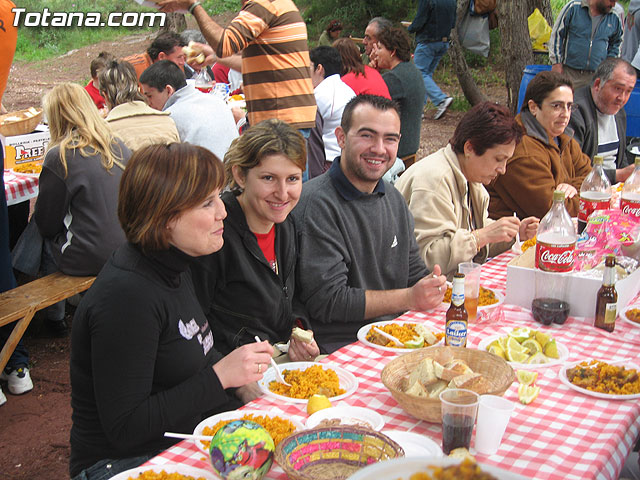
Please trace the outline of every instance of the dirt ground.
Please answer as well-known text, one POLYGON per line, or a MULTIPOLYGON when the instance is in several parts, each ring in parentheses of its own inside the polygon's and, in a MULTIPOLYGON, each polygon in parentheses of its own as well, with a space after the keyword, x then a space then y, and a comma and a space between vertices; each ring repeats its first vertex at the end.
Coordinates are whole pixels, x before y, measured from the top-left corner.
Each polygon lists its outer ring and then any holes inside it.
MULTIPOLYGON (((3 389, 9 401, 0 408, 0 478, 7 480, 24 480, 38 478, 61 479, 68 478, 69 436, 71 420, 69 368, 70 338, 49 339, 35 318, 25 337, 25 342, 30 351, 32 376, 34 387, 32 391, 21 396, 9 396, 5 384, 3 389)), ((105 42, 72 51, 58 58, 30 64, 14 63, 3 101, 9 111, 38 106, 43 93, 59 82, 68 81, 79 82, 89 78, 89 62, 102 51, 106 50, 119 57, 144 51, 150 42, 152 34, 127 37, 114 42, 105 42)), ((450 111, 438 121, 431 120, 436 109, 431 108, 426 111, 427 118, 422 123, 421 146, 417 157, 421 158, 446 144, 463 113, 450 111)), ((488 92, 492 100, 505 102, 506 94, 503 88, 497 87, 488 92)), ((460 93, 457 85, 444 88, 450 94, 460 93)))

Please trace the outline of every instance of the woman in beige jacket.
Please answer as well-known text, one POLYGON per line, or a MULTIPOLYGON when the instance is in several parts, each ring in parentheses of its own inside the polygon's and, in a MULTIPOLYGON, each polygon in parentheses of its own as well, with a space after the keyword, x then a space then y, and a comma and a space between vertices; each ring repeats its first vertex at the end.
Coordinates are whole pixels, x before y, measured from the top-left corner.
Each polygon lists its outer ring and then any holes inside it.
POLYGON ((170 117, 169 112, 162 112, 149 107, 139 90, 138 82, 135 70, 127 61, 115 60, 110 62, 99 74, 100 91, 106 101, 107 105, 110 110, 106 119, 114 133, 133 151, 152 144, 161 143, 166 144, 181 141, 174 121, 170 117))
POLYGON ((494 255, 506 250, 518 232, 522 241, 534 237, 539 221, 535 216, 520 221, 516 216, 503 217, 496 221, 488 219, 489 195, 483 186, 505 172, 506 165, 522 135, 522 131, 507 108, 490 102, 484 102, 473 107, 460 121, 448 145, 413 165, 402 175, 395 185, 407 202, 415 220, 415 234, 423 258, 429 269, 438 263, 449 278, 457 269, 458 263, 472 261, 483 263, 489 255, 494 255))

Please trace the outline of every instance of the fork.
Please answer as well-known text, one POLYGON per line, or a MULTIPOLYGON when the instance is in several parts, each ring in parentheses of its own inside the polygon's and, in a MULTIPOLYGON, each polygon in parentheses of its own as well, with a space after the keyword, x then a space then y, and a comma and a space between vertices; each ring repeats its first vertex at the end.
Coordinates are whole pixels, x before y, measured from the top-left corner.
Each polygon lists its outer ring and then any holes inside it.
POLYGON ((404 347, 404 343, 403 343, 397 338, 385 332, 376 326, 374 326, 375 331, 389 340, 394 342, 397 346, 404 347))
MULTIPOLYGON (((289 387, 292 385, 287 382, 286 382, 277 365, 273 358, 271 357, 270 359, 272 367, 274 368, 277 381, 284 384, 289 387)), ((261 342, 260 338, 257 335, 254 337, 257 343, 261 342)))

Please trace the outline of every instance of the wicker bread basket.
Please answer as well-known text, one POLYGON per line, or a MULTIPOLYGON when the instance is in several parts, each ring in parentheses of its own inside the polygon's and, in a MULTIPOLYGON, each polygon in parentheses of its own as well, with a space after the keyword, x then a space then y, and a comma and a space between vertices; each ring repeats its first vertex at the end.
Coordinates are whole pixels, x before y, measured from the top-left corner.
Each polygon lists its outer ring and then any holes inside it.
POLYGON ((33 108, 7 113, 9 114, 0 115, 0 134, 7 136, 13 136, 26 134, 32 132, 39 123, 42 117, 42 110, 33 108), (37 113, 33 113, 35 110, 37 113))
POLYGON ((398 444, 385 435, 367 428, 351 426, 342 427, 326 427, 296 432, 281 441, 276 448, 275 459, 291 480, 340 480, 345 479, 360 469, 370 464, 380 461, 404 456, 404 451, 398 444))
POLYGON ((474 372, 482 374, 492 386, 491 390, 487 394, 498 395, 502 396, 516 378, 511 366, 503 359, 488 352, 470 348, 439 346, 435 346, 417 350, 394 359, 385 366, 381 374, 381 380, 394 398, 407 413, 419 419, 434 423, 441 423, 441 403, 439 398, 429 398, 419 397, 407 394, 402 390, 404 378, 408 376, 424 358, 430 357, 435 359, 447 349, 449 349, 454 358, 462 359, 474 372))

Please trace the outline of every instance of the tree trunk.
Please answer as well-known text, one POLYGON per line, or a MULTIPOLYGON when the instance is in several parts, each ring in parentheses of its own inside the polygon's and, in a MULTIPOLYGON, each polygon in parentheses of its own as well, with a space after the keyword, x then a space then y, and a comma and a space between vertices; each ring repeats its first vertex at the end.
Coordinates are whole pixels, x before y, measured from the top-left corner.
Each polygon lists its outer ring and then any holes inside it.
POLYGON ((171 32, 179 33, 186 29, 186 22, 185 15, 181 13, 167 13, 166 18, 165 25, 160 29, 160 33, 171 32))
POLYGON ((551 5, 550 0, 527 0, 528 4, 527 13, 529 16, 537 7, 552 28, 554 21, 553 14, 551 5))
POLYGON ((472 76, 467 63, 465 59, 460 40, 458 36, 458 28, 461 22, 469 8, 470 0, 458 0, 456 24, 451 33, 451 46, 449 50, 449 55, 457 77, 465 97, 472 106, 487 100, 487 98, 477 86, 472 76))
POLYGON ((519 1, 499 0, 497 6, 497 13, 500 27, 502 60, 505 67, 505 74, 509 108, 515 114, 516 112, 519 88, 525 65, 533 63, 533 54, 527 26, 527 3, 519 1))

